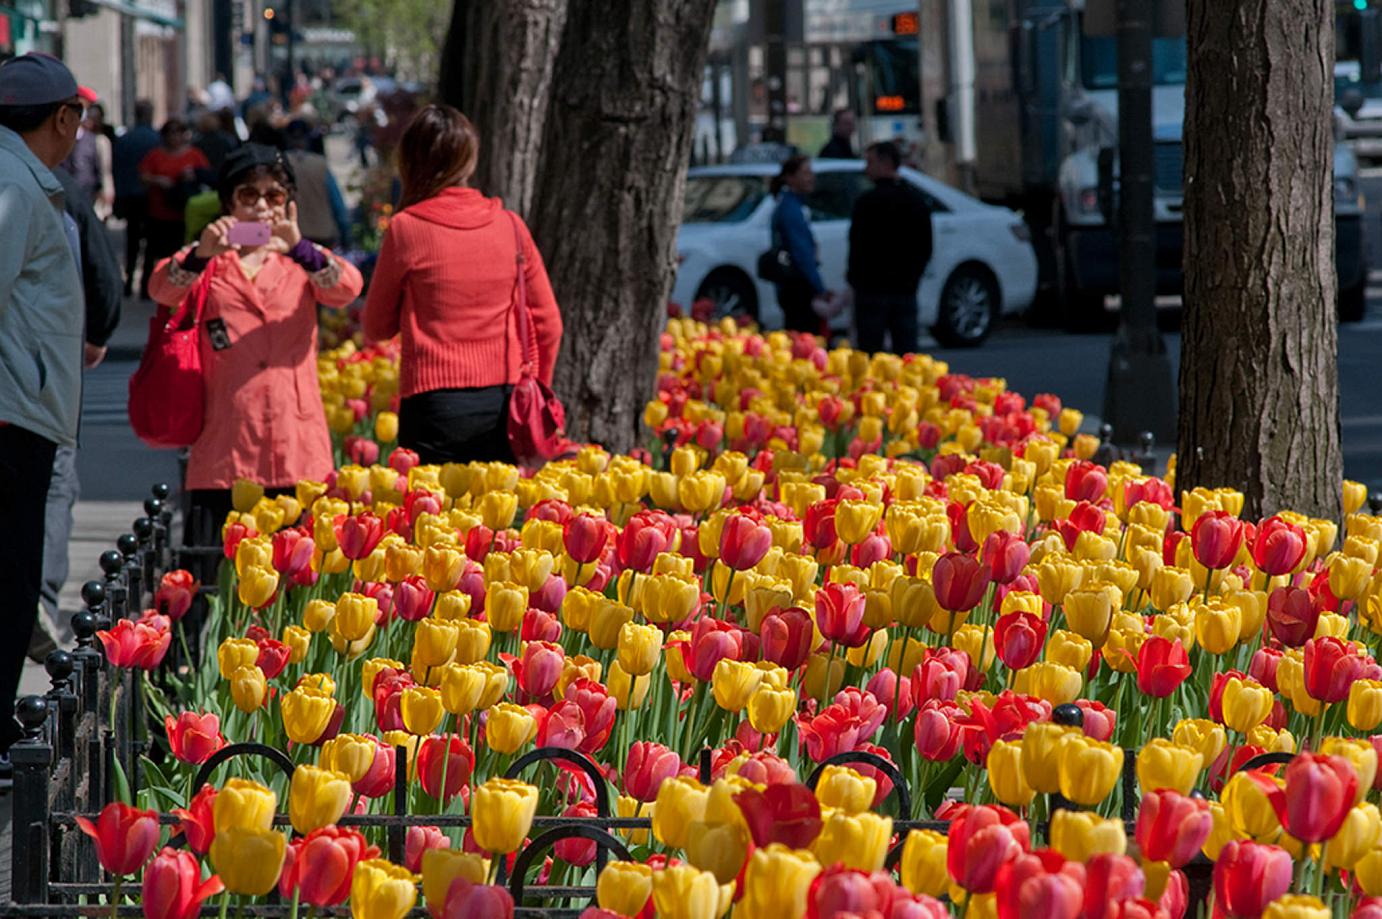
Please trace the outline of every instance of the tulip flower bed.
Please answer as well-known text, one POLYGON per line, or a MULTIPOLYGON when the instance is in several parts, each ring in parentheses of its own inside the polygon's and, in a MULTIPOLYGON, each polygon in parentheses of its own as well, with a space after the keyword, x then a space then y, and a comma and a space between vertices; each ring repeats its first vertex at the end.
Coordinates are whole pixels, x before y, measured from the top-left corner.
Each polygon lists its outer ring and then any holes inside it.
MULTIPOLYGON (((346 345, 322 354, 321 385, 342 463, 328 479, 273 498, 242 482, 223 532, 225 563, 201 644, 203 666, 164 671, 143 698, 166 728, 166 754, 144 757, 138 795, 82 820, 110 877, 140 885, 142 915, 163 918, 249 907, 277 915, 422 915, 499 917, 593 889, 588 919, 758 917, 1179 917, 1192 913, 1189 869, 1213 873, 1205 916, 1382 918, 1382 818, 1376 805, 1382 670, 1368 646, 1382 630, 1381 519, 1362 512, 1364 489, 1346 482, 1342 522, 1289 513, 1245 522, 1239 492, 1186 491, 1127 462, 1093 463, 1099 444, 1053 395, 1025 399, 996 378, 964 378, 933 359, 823 350, 815 339, 674 320, 663 338, 659 387, 644 416, 653 438, 631 457, 592 447, 531 472, 500 464, 428 466, 396 446, 394 352, 346 345), (281 751, 279 758, 225 755, 224 747, 253 741, 281 751), (502 880, 514 875, 529 896, 517 905, 502 880)), ((148 672, 160 665, 196 586, 184 571, 164 574, 151 611, 99 633, 110 665, 148 672)))

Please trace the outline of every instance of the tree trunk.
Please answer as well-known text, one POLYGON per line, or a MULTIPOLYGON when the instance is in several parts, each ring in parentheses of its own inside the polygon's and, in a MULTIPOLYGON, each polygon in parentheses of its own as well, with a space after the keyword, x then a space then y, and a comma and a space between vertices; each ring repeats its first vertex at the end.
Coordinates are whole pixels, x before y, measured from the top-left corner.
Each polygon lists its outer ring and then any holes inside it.
POLYGON ((1182 491, 1198 486, 1241 488, 1245 495, 1245 518, 1287 509, 1337 520, 1340 512, 1342 464, 1340 440, 1334 262, 1332 96, 1334 3, 1330 0, 1187 0, 1188 68, 1185 125, 1185 279, 1177 486, 1182 491))
POLYGON ((530 210, 539 162, 540 145, 549 101, 552 72, 565 19, 568 0, 456 0, 444 49, 439 90, 442 99, 464 111, 480 131, 481 152, 473 184, 485 193, 501 197, 509 208, 526 217, 530 210))
POLYGON ((659 337, 666 319, 666 304, 675 269, 674 240, 680 220, 684 182, 715 0, 569 0, 569 12, 554 73, 552 97, 542 144, 542 161, 530 224, 545 259, 562 313, 565 330, 554 381, 568 411, 568 432, 574 439, 596 441, 617 452, 634 446, 643 406, 654 390, 659 337))

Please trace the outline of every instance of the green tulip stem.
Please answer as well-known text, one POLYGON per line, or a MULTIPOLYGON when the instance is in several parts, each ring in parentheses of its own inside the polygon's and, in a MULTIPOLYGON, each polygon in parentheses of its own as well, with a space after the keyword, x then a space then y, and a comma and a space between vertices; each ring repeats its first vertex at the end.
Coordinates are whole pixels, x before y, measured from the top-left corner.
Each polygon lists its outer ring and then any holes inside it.
MULTIPOLYGON (((900 726, 902 721, 899 711, 901 684, 903 676, 904 664, 910 638, 910 627, 905 625, 902 629, 901 645, 894 673, 895 679, 895 689, 891 714, 900 726)), ((885 666, 887 661, 885 656, 885 666)))
POLYGON ((116 919, 121 898, 123 879, 123 875, 116 875, 114 881, 112 895, 110 900, 111 904, 111 915, 112 919, 116 919))
POLYGON ((822 692, 820 703, 822 710, 826 705, 826 700, 830 698, 831 694, 831 687, 833 671, 833 664, 837 654, 838 648, 838 642, 832 641, 826 670, 824 676, 822 692))
POLYGON ((231 894, 229 890, 225 890, 222 894, 219 912, 219 919, 227 919, 229 901, 231 894))
POLYGON ((726 619, 735 576, 736 572, 735 568, 730 568, 725 590, 724 598, 720 605, 718 618, 722 619, 726 619))
POLYGON ((293 897, 291 903, 291 910, 290 915, 291 919, 297 919, 299 911, 300 897, 301 892, 300 885, 294 887, 293 897))
POLYGON ((442 736, 443 742, 443 765, 441 777, 441 783, 437 797, 437 814, 442 814, 445 810, 447 776, 449 764, 450 740, 452 735, 445 732, 442 736))

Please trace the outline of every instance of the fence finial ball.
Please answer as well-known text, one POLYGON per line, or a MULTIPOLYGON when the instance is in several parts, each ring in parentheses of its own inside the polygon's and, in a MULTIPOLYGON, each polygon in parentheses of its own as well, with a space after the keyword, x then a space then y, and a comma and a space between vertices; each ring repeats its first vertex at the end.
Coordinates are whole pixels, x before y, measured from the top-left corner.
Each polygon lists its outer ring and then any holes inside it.
POLYGON ((15 715, 28 733, 36 733, 46 720, 48 716, 48 706, 44 697, 37 695, 28 695, 19 699, 16 705, 15 715))
POLYGON ((1075 727, 1083 728, 1084 716, 1083 710, 1078 706, 1072 703, 1065 703, 1055 707, 1052 712, 1052 721, 1058 724, 1075 727))

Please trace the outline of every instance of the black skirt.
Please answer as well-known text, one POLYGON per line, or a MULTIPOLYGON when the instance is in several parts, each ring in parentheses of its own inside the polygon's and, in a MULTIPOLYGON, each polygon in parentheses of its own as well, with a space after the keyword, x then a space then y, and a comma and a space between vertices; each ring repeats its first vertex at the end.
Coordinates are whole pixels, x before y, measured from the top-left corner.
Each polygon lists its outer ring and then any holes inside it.
POLYGON ((418 453, 422 464, 438 464, 449 462, 494 461, 512 463, 514 459, 507 436, 507 410, 512 384, 486 387, 431 390, 402 399, 399 414, 399 444, 418 453))

